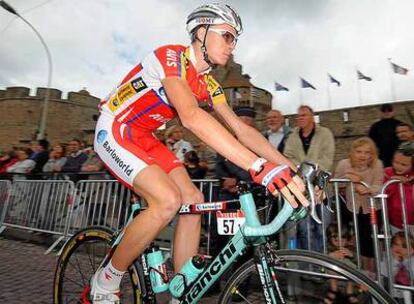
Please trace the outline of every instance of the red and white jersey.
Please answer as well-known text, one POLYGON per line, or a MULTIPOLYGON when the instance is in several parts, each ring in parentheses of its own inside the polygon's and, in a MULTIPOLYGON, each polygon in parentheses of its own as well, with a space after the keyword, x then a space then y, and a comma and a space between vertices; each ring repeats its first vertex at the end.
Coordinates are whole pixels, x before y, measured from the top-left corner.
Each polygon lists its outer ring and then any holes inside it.
POLYGON ((180 45, 167 45, 159 48, 145 57, 143 61, 134 67, 124 78, 120 83, 99 105, 101 113, 110 115, 116 119, 118 123, 123 124, 128 128, 138 129, 151 132, 172 119, 176 116, 176 112, 170 104, 162 85, 161 80, 172 76, 179 77, 186 80, 194 96, 198 102, 210 102, 210 95, 207 83, 212 76, 203 74, 198 76, 194 66, 195 58, 194 51, 191 46, 187 47, 180 45))

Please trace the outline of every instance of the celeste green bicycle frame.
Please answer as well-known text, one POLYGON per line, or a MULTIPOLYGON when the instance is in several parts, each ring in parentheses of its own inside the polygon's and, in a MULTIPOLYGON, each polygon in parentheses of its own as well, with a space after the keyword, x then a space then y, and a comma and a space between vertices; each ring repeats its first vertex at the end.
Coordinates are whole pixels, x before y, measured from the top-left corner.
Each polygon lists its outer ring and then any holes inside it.
MULTIPOLYGON (((285 202, 281 210, 273 220, 268 225, 261 225, 258 217, 253 195, 249 192, 245 192, 240 195, 240 204, 246 219, 245 223, 238 231, 204 271, 195 280, 179 299, 181 304, 188 304, 197 303, 208 290, 235 261, 239 257, 243 254, 247 246, 259 247, 267 242, 265 236, 275 234, 292 215, 294 210, 289 203, 285 202)), ((277 287, 272 279, 273 268, 269 266, 264 254, 259 256, 256 263, 260 276, 264 295, 267 303, 277 304, 277 287)), ((138 202, 131 205, 131 211, 126 226, 132 221, 134 217, 141 209, 141 204, 138 202)), ((122 239, 123 231, 117 237, 112 246, 112 252, 122 239)), ((145 276, 145 287, 152 295, 152 289, 149 282, 149 278, 145 276)), ((101 264, 105 265, 107 259, 101 264)))

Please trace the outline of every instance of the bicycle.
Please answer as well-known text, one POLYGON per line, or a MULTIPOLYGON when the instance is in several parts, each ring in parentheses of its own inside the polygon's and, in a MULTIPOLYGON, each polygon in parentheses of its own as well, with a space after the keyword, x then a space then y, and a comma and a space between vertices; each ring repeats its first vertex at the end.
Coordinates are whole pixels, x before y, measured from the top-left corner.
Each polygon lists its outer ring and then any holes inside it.
MULTIPOLYGON (((253 257, 233 272, 225 285, 218 302, 223 303, 243 302, 248 303, 321 303, 325 288, 323 280, 334 279, 344 282, 353 282, 357 291, 354 295, 358 297, 359 303, 378 303, 389 304, 396 303, 387 292, 357 269, 322 254, 300 250, 277 250, 267 237, 276 233, 287 220, 299 220, 307 214, 305 207, 296 211, 286 202, 272 221, 262 226, 258 218, 254 201, 249 189, 249 184, 242 184, 240 188, 240 205, 245 217, 245 222, 222 250, 196 278, 191 284, 184 284, 184 291, 178 298, 182 304, 197 303, 210 288, 248 248, 253 248, 253 257)), ((90 278, 97 268, 105 265, 110 259, 114 250, 122 237, 122 231, 114 233, 102 227, 90 227, 77 232, 65 245, 59 258, 55 273, 53 299, 55 304, 70 303, 90 303, 88 298, 90 278)), ((152 244, 130 267, 121 284, 121 303, 159 303, 151 285, 150 273, 157 270, 149 267, 147 257, 154 245, 152 244)), ((313 190, 315 182, 321 187, 326 186, 327 175, 309 163, 300 168, 307 187, 311 203, 310 215, 319 222, 315 211, 316 199, 313 190)), ((195 214, 229 209, 226 202, 212 202, 192 205, 183 205, 179 214, 195 214)), ((128 223, 138 214, 141 208, 140 202, 132 203, 128 223)))

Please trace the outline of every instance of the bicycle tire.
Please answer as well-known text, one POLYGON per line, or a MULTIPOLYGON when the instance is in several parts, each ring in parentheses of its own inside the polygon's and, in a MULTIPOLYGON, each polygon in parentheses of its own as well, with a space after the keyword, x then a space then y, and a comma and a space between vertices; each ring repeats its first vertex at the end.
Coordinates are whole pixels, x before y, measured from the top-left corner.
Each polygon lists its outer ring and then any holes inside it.
MULTIPOLYGON (((113 232, 106 227, 89 227, 81 230, 71 237, 65 245, 57 262, 54 279, 53 292, 53 304, 77 303, 84 304, 82 297, 88 294, 89 280, 100 264, 110 248, 110 243, 113 237, 113 232)), ((121 284, 121 298, 122 302, 140 304, 141 302, 141 281, 135 265, 131 265, 128 270, 128 275, 124 275, 121 284)))
MULTIPOLYGON (((294 265, 308 268, 308 264, 318 268, 326 270, 325 277, 332 274, 333 272, 349 280, 358 288, 364 286, 364 291, 359 296, 363 298, 357 303, 370 303, 374 298, 378 303, 385 304, 396 304, 395 300, 382 288, 375 282, 353 267, 349 265, 324 255, 313 252, 301 250, 280 250, 275 253, 280 259, 280 264, 276 268, 276 274, 278 278, 279 287, 287 303, 323 303, 323 298, 318 297, 318 293, 326 294, 321 284, 329 284, 329 279, 321 282, 316 282, 314 274, 301 274, 298 276, 291 266, 294 265), (300 288, 295 281, 299 281, 302 285, 304 279, 309 279, 309 287, 313 284, 318 284, 317 288, 300 288), (284 269, 286 263, 292 264, 284 269), (286 277, 283 277, 283 272, 287 273, 286 277), (294 293, 291 289, 295 289, 294 293)), ((257 303, 266 303, 259 277, 253 259, 251 259, 238 268, 229 279, 219 299, 218 303, 225 304, 238 302, 257 303), (257 280, 257 294, 252 290, 255 286, 257 280)))

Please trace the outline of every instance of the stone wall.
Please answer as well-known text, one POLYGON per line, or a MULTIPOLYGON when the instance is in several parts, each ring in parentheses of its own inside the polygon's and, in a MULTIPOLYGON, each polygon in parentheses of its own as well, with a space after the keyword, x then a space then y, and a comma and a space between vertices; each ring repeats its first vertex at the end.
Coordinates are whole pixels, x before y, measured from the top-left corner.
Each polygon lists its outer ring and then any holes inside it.
MULTIPOLYGON (((70 92, 67 99, 62 99, 62 92, 57 89, 51 89, 48 110, 46 131, 47 137, 52 144, 63 142, 67 142, 73 138, 77 138, 92 142, 95 125, 94 117, 98 114, 98 107, 99 99, 90 95, 87 91, 83 90, 79 92, 70 92)), ((21 87, 10 87, 5 90, 0 90, 0 149, 7 149, 13 146, 18 146, 35 139, 39 127, 45 92, 46 88, 37 88, 35 95, 31 96, 29 88, 21 87)))

